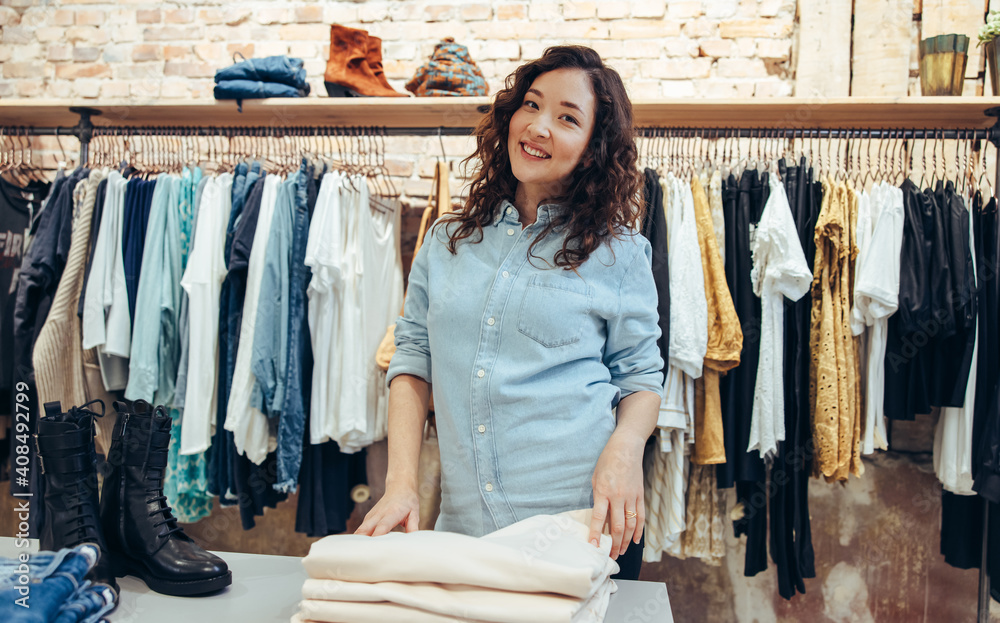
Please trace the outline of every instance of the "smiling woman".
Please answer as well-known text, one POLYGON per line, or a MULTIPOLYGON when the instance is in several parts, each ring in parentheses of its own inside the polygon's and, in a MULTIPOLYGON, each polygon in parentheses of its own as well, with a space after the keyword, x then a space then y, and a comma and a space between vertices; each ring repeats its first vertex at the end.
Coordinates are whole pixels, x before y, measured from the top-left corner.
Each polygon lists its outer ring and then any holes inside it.
MULTIPOLYGON (((450 235, 449 248, 454 254, 457 242, 468 237, 492 221, 502 200, 513 198, 522 217, 533 219, 536 206, 543 200, 565 201, 574 207, 559 225, 566 227, 565 243, 554 259, 556 266, 577 268, 611 233, 642 221, 643 207, 638 198, 640 179, 636 167, 637 153, 631 101, 617 72, 604 64, 597 52, 581 46, 550 47, 541 58, 519 67, 506 81, 507 87, 498 92, 490 111, 476 130, 477 150, 466 160, 478 164, 465 209, 453 214, 459 225, 450 235), (532 157, 519 146, 526 139, 529 148, 546 152, 547 147, 559 145, 563 169, 546 169, 551 178, 540 195, 518 197, 522 185, 532 183, 526 167, 517 168, 523 161, 537 167, 545 158, 532 157), (528 120, 538 116, 547 117, 544 128, 533 127, 528 120), (552 135, 548 137, 528 136, 525 132, 539 129, 552 135), (582 140, 580 152, 570 148, 576 137, 582 140)), ((547 228, 537 240, 552 230, 547 228)))
POLYGON ((595 544, 606 523, 612 538, 611 556, 619 561, 624 579, 638 579, 644 522, 642 457, 645 442, 655 427, 662 383, 656 289, 652 278, 650 243, 629 226, 641 218, 631 106, 619 75, 587 47, 554 47, 510 76, 477 131, 476 172, 465 207, 437 223, 413 261, 404 313, 396 325, 396 351, 389 366, 389 460, 385 492, 357 532, 380 536, 400 524, 415 531, 419 509, 416 480, 420 444, 432 384, 442 467, 442 500, 436 529, 481 536, 530 516, 593 508, 589 539, 595 544))
POLYGON ((508 147, 513 175, 520 181, 514 203, 526 225, 535 221, 537 205, 550 198, 558 198, 564 193, 572 178, 572 174, 583 157, 593 130, 594 95, 585 72, 579 69, 558 69, 543 74, 536 78, 525 96, 523 105, 512 115, 508 136, 508 147))

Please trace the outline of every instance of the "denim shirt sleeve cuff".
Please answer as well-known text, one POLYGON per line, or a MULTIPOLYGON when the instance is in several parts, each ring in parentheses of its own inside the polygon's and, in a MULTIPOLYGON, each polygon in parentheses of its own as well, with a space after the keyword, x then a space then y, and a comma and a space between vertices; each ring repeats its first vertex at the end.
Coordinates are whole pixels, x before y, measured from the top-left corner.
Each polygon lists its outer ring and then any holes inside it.
POLYGON ((621 397, 622 398, 639 391, 649 391, 654 393, 662 398, 663 390, 663 374, 659 371, 635 375, 631 375, 614 378, 610 382, 620 389, 621 397))
POLYGON ((393 379, 400 374, 409 374, 424 379, 427 383, 431 383, 431 371, 430 358, 414 353, 408 353, 398 349, 392 356, 386 376, 386 386, 388 387, 393 379))

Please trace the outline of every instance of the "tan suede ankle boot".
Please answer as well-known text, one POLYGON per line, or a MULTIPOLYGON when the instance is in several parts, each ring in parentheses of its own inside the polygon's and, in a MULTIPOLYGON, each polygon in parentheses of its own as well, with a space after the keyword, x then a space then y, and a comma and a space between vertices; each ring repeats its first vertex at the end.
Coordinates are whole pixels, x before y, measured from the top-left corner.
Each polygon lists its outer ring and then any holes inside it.
POLYGON ((366 60, 369 47, 368 35, 366 31, 333 24, 331 31, 330 55, 324 77, 328 94, 333 97, 351 97, 374 96, 390 97, 401 95, 387 86, 383 86, 366 60))

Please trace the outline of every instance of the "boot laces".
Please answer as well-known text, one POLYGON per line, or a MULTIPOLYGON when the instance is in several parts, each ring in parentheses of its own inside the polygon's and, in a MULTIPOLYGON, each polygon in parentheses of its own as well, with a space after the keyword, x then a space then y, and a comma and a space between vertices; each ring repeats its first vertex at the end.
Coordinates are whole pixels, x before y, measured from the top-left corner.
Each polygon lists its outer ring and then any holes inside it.
POLYGON ((158 503, 158 509, 148 512, 148 517, 152 518, 158 515, 162 515, 162 520, 153 524, 154 529, 166 524, 167 528, 164 533, 158 534, 158 538, 168 538, 171 534, 179 532, 183 534, 183 529, 177 524, 177 520, 172 514, 172 509, 167 503, 167 499, 163 492, 162 482, 163 478, 163 468, 150 466, 149 461, 154 430, 154 422, 158 415, 165 417, 170 417, 163 406, 156 406, 151 417, 145 453, 142 468, 145 479, 149 484, 145 492, 150 496, 146 500, 147 504, 158 503))
MULTIPOLYGON (((74 521, 75 525, 69 525, 64 533, 65 547, 74 547, 82 543, 98 541, 96 510, 92 503, 92 487, 96 487, 96 481, 92 482, 84 474, 71 483, 74 488, 67 501, 67 507, 75 512, 76 516, 74 521)), ((104 401, 96 399, 79 406, 72 406, 68 413, 74 416, 76 421, 88 416, 95 417, 103 417, 105 413, 104 401), (101 404, 101 412, 97 413, 89 407, 95 403, 101 404)), ((94 419, 90 419, 91 427, 94 419)))
POLYGON ((67 507, 74 511, 76 516, 67 528, 64 533, 64 539, 65 547, 74 547, 82 543, 98 541, 98 535, 95 510, 91 501, 89 490, 90 486, 85 477, 71 483, 76 486, 74 491, 69 497, 67 507))

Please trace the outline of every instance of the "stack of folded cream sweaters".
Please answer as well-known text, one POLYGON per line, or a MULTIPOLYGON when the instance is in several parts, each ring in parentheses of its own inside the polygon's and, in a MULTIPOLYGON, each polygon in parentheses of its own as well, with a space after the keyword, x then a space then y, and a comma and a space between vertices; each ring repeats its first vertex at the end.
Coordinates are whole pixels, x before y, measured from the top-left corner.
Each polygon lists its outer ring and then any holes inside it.
POLYGON ((395 532, 376 538, 352 535, 332 535, 314 543, 303 563, 309 576, 303 587, 303 600, 292 622, 367 623, 433 623, 454 621, 504 623, 603 623, 611 594, 617 589, 610 577, 619 567, 609 556, 612 538, 603 534, 598 548, 588 542, 590 509, 554 515, 535 516, 479 538, 439 531, 395 532))

